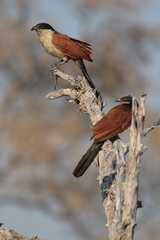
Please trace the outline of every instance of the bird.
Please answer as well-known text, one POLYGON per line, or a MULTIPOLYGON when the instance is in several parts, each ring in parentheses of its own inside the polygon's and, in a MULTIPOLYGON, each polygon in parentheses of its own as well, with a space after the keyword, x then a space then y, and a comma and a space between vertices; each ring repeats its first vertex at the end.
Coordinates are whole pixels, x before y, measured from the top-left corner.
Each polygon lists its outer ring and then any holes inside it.
POLYGON ((93 134, 92 139, 93 137, 94 141, 90 148, 88 150, 83 156, 75 168, 73 172, 73 175, 77 178, 82 176, 88 168, 95 158, 102 147, 105 141, 111 139, 124 131, 128 128, 129 128, 131 124, 132 114, 132 97, 133 96, 129 95, 120 98, 115 101, 120 103, 120 105, 118 105, 109 110, 107 114, 98 121, 93 127, 93 134))
POLYGON ((75 62, 75 63, 81 70, 84 76, 88 82, 92 89, 95 89, 95 86, 92 81, 89 75, 88 74, 84 63, 83 60, 88 60, 86 61, 92 62, 91 56, 92 52, 91 45, 83 41, 76 39, 70 37, 55 30, 52 26, 47 23, 39 23, 33 27, 32 26, 31 31, 35 30, 37 33, 39 37, 39 41, 46 51, 49 54, 60 59, 60 60, 55 63, 56 67, 66 63, 71 59, 75 62))

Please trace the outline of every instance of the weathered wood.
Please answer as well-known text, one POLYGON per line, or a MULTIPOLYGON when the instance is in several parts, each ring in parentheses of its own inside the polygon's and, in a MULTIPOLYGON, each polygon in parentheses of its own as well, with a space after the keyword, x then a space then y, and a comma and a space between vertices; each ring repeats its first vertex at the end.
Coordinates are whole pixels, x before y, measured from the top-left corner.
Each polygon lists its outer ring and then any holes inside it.
POLYGON ((27 237, 21 234, 21 233, 14 230, 9 230, 2 228, 0 228, 0 240, 43 240, 37 237, 39 236, 37 236, 30 238, 27 237))
POLYGON ((132 122, 130 132, 130 138, 129 157, 128 161, 126 165, 126 176, 125 181, 123 185, 124 193, 124 203, 122 207, 122 221, 120 225, 120 229, 121 235, 123 238, 121 239, 127 239, 125 240, 133 239, 134 231, 136 224, 137 202, 138 204, 138 192, 139 178, 140 164, 141 156, 146 149, 146 147, 142 145, 141 140, 141 134, 143 129, 145 116, 145 109, 144 105, 145 97, 147 95, 142 95, 140 102, 140 105, 141 106, 137 107, 137 102, 135 98, 133 98, 132 115, 132 122))

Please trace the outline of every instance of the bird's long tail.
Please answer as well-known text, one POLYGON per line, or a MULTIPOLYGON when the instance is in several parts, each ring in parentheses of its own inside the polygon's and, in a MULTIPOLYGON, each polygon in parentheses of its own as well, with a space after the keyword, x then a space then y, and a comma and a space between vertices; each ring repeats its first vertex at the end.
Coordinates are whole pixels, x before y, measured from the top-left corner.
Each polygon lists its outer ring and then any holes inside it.
POLYGON ((93 143, 86 153, 83 156, 77 165, 73 172, 73 175, 77 178, 83 175, 93 161, 100 150, 104 142, 100 142, 100 143, 93 142, 93 143))
POLYGON ((96 89, 96 88, 90 77, 87 72, 86 68, 82 59, 77 59, 73 61, 76 63, 76 64, 81 70, 84 76, 88 82, 92 89, 96 89))

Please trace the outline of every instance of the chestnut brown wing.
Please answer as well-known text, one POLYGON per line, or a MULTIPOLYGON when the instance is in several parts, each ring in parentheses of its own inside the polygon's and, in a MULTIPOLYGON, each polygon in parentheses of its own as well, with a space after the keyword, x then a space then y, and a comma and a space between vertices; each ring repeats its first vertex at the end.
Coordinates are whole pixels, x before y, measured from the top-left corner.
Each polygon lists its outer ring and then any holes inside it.
POLYGON ((52 42, 56 48, 60 50, 64 53, 69 57, 73 59, 80 59, 78 58, 84 59, 90 61, 92 61, 91 56, 90 58, 91 53, 91 49, 90 44, 86 43, 76 39, 71 38, 66 35, 57 32, 53 34, 53 37, 52 42))
POLYGON ((118 105, 110 110, 104 117, 93 126, 93 137, 96 143, 97 142, 101 142, 111 138, 117 135, 127 129, 131 124, 131 111, 132 113, 131 107, 130 107, 127 105, 118 105))

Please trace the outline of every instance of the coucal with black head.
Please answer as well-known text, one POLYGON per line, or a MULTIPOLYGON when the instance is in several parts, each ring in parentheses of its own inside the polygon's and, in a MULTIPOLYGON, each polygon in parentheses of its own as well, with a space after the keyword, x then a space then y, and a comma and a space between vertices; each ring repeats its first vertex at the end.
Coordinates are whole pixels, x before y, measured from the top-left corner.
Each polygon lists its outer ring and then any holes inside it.
POLYGON ((86 60, 92 62, 91 55, 91 45, 87 43, 70 37, 66 35, 62 34, 58 32, 51 26, 47 23, 40 23, 31 28, 31 31, 35 30, 39 36, 39 40, 41 44, 44 48, 48 54, 50 54, 54 57, 56 57, 60 59, 60 61, 56 62, 55 66, 58 66, 64 64, 70 60, 71 58, 75 63, 81 70, 84 76, 85 77, 92 88, 95 89, 95 87, 91 79, 88 74, 85 66, 83 60, 86 60))
POLYGON ((114 137, 126 130, 131 125, 132 113, 132 96, 129 95, 116 100, 116 102, 120 102, 120 105, 118 105, 114 107, 101 119, 93 126, 93 137, 94 141, 90 148, 88 150, 81 159, 76 167, 73 172, 73 175, 77 178, 83 175, 95 158, 102 147, 105 141, 114 137))

